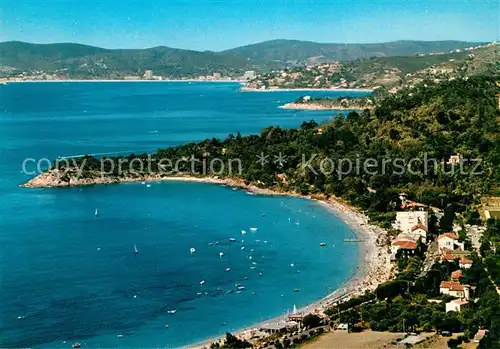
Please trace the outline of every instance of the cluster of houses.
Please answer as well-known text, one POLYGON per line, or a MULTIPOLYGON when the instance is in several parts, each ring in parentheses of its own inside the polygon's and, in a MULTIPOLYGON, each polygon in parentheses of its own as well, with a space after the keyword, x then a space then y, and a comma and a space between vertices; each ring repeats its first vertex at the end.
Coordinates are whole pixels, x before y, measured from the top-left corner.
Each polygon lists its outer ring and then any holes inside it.
MULTIPOLYGON (((422 251, 422 246, 428 243, 428 220, 429 216, 426 205, 407 200, 405 193, 400 193, 401 207, 407 211, 396 212, 396 218, 392 228, 401 232, 391 243, 391 247, 392 259, 395 259, 398 253, 408 256, 414 255, 422 251)), ((464 242, 459 242, 458 236, 453 232, 438 235, 437 239, 438 251, 442 260, 451 261, 458 260, 460 267, 466 269, 472 267, 472 260, 469 259, 470 252, 465 250, 464 242)))
POLYGON ((460 268, 469 269, 472 265, 472 261, 469 257, 471 252, 465 250, 463 242, 459 242, 458 236, 454 233, 448 233, 442 234, 437 238, 439 251, 441 254, 441 260, 451 261, 458 260, 460 268))
POLYGON ((460 281, 463 275, 462 270, 459 269, 451 273, 449 281, 442 281, 440 285, 440 293, 444 295, 448 295, 458 298, 446 303, 445 306, 446 312, 454 311, 456 312, 460 312, 464 309, 468 308, 471 295, 471 291, 475 291, 475 287, 466 284, 462 284, 460 281))
POLYGON ((408 255, 413 255, 420 251, 423 244, 427 243, 428 227, 428 221, 429 215, 425 208, 425 206, 411 201, 406 201, 406 193, 400 193, 399 197, 402 203, 401 207, 404 209, 409 209, 409 211, 404 211, 396 212, 396 219, 393 224, 393 228, 402 232, 392 241, 391 246, 392 259, 395 259, 397 253, 401 253, 408 255))
POLYGON ((288 68, 264 74, 258 75, 247 84, 247 87, 253 89, 269 90, 281 88, 295 88, 299 87, 306 88, 332 88, 330 89, 341 88, 354 87, 354 82, 349 83, 345 78, 341 77, 342 65, 338 62, 333 62, 314 65, 306 65, 302 67, 288 68))

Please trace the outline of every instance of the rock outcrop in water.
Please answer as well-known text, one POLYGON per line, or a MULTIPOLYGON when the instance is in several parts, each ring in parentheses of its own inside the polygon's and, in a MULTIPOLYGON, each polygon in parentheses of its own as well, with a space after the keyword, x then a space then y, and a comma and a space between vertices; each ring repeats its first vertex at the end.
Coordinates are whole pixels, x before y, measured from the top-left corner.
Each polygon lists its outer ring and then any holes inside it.
POLYGON ((91 173, 87 172, 84 176, 79 175, 77 171, 61 171, 56 169, 52 169, 44 172, 22 185, 22 187, 34 188, 55 187, 65 187, 91 185, 102 184, 113 184, 122 182, 151 181, 161 180, 163 178, 158 175, 143 175, 131 174, 127 176, 118 177, 114 176, 104 175, 96 171, 91 173))

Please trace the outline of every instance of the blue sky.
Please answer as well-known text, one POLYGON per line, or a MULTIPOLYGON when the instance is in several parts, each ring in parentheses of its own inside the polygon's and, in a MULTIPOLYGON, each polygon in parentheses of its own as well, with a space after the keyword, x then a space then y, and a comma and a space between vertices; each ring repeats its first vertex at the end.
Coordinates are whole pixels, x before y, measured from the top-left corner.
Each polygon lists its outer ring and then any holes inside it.
POLYGON ((173 47, 198 50, 221 50, 272 39, 295 39, 321 42, 356 43, 382 42, 400 40, 442 40, 489 41, 498 40, 500 27, 499 0, 452 1, 396 0, 389 1, 283 0, 220 0, 216 1, 204 0, 181 1, 177 0, 144 0, 140 1, 84 0, 0 0, 0 41, 17 40, 40 43, 65 42, 75 42, 110 48, 143 48, 163 45, 173 47))

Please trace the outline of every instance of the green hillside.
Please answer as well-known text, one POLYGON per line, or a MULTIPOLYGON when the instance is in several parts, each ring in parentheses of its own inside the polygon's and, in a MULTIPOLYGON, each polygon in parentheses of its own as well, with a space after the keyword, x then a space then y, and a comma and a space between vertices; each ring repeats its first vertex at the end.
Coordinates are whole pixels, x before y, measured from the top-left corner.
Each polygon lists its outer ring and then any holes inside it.
POLYGON ((50 71, 63 70, 73 77, 87 77, 136 75, 141 74, 147 69, 153 70, 155 74, 172 76, 201 75, 210 74, 216 71, 225 74, 238 74, 250 69, 268 69, 269 64, 246 59, 229 53, 220 53, 207 51, 203 52, 163 47, 157 47, 146 49, 107 49, 71 43, 53 44, 32 44, 20 42, 5 42, 0 44, 1 66, 13 68, 20 70, 43 70, 50 71))
POLYGON ((240 75, 246 70, 267 71, 300 62, 316 62, 338 60, 347 61, 360 58, 398 56, 422 53, 448 51, 475 45, 474 43, 455 41, 424 42, 420 41, 402 41, 374 44, 325 44, 305 41, 275 40, 237 48, 221 52, 184 50, 162 46, 145 49, 108 49, 72 43, 36 44, 14 41, 0 43, 0 72, 4 75, 28 71, 58 72, 70 78, 118 78, 128 75, 142 75, 144 70, 151 69, 155 74, 174 77, 207 75, 217 72, 227 75, 240 75))
POLYGON ((249 59, 261 59, 269 61, 300 63, 304 63, 308 62, 315 63, 329 61, 343 61, 374 57, 399 56, 406 56, 420 53, 441 52, 447 52, 454 50, 478 45, 479 43, 456 41, 398 41, 385 43, 357 44, 319 43, 314 42, 293 40, 275 40, 239 47, 224 52, 236 54, 249 59))

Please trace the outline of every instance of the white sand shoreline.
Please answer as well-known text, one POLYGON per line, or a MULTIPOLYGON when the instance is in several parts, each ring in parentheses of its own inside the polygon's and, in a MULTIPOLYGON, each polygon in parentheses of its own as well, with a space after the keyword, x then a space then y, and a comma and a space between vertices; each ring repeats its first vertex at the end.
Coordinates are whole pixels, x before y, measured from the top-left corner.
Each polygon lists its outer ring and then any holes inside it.
POLYGON ((368 109, 372 109, 372 107, 361 108, 361 107, 357 108, 353 107, 333 106, 329 107, 318 104, 310 103, 298 103, 291 102, 277 107, 281 109, 302 110, 330 110, 351 111, 368 109))
POLYGON ((245 82, 241 80, 208 80, 186 79, 157 80, 148 80, 138 79, 134 80, 116 79, 62 79, 58 80, 21 80, 17 81, 13 80, 12 81, 8 80, 0 81, 7 84, 22 83, 64 83, 68 82, 72 83, 93 82, 105 83, 106 82, 134 82, 155 83, 182 82, 188 82, 211 83, 233 83, 242 84, 245 82))
POLYGON ((301 88, 279 89, 263 89, 265 90, 260 89, 250 88, 245 86, 240 89, 241 91, 246 92, 285 92, 302 91, 306 92, 307 91, 317 91, 332 92, 336 91, 345 92, 372 92, 375 90, 371 89, 365 89, 343 88, 301 88))

